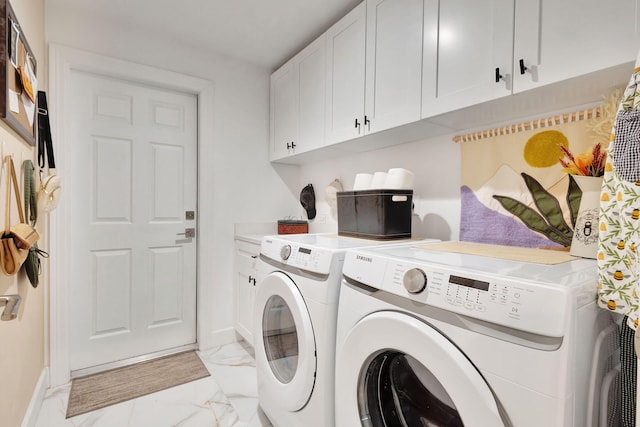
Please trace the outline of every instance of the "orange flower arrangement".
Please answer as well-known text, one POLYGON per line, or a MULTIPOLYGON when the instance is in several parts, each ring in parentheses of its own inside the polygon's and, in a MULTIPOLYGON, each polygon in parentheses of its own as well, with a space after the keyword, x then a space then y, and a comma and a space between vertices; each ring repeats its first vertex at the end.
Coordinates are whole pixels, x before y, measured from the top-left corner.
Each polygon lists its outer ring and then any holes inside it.
POLYGON ((570 150, 562 145, 559 145, 560 150, 564 153, 564 157, 559 159, 559 162, 562 166, 564 171, 569 174, 577 175, 598 177, 603 176, 607 153, 602 148, 602 143, 597 143, 592 149, 577 155, 573 155, 570 150))

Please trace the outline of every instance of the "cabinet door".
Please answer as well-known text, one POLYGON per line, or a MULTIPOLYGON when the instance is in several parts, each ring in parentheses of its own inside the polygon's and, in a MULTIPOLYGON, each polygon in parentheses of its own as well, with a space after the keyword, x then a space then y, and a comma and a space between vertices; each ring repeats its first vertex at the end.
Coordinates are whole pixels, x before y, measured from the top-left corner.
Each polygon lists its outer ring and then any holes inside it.
POLYGON ((298 145, 298 74, 294 62, 289 62, 272 74, 271 79, 270 113, 271 123, 271 134, 270 143, 271 147, 270 156, 271 160, 282 158, 296 151, 290 148, 292 143, 298 145))
POLYGON ((629 62, 634 61, 640 47, 638 24, 639 2, 635 0, 517 0, 516 8, 514 59, 515 63, 514 92, 526 90, 538 85, 556 82, 629 62), (520 74, 519 65, 520 58, 527 69, 524 74, 520 74))
POLYGON ((297 152, 307 151, 324 146, 325 137, 325 39, 324 34, 304 49, 296 58, 299 80, 299 110, 298 114, 299 120, 299 147, 296 147, 297 152))
POLYGON ((450 0, 439 3, 438 19, 434 19, 433 12, 436 6, 431 0, 426 0, 425 8, 424 55, 422 117, 427 117, 509 95, 511 91, 511 80, 513 49, 514 0, 450 0), (496 68, 502 77, 496 82, 496 68))
POLYGON ((365 112, 368 122, 365 127, 365 132, 374 132, 420 120, 421 102, 422 65, 423 0, 367 0, 367 35, 365 112))
POLYGON ((254 316, 253 309, 255 291, 255 287, 260 279, 257 274, 256 264, 260 249, 259 245, 250 244, 245 242, 236 242, 235 269, 236 282, 235 318, 235 326, 236 330, 249 344, 253 345, 253 320, 254 316))
POLYGON ((328 145, 344 141, 362 135, 363 128, 365 89, 365 48, 366 6, 363 2, 327 31, 327 69, 326 80, 327 88, 326 141, 328 145))

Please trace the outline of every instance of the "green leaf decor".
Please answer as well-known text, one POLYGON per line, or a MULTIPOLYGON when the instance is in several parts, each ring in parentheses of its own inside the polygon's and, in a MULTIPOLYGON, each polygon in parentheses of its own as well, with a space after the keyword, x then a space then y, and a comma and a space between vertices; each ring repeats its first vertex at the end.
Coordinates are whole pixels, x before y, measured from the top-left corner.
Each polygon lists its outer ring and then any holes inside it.
POLYGON ((537 211, 523 203, 510 197, 498 195, 493 196, 505 209, 518 218, 530 229, 543 235, 552 241, 566 247, 571 245, 576 218, 582 193, 574 179, 570 177, 569 186, 566 198, 570 210, 572 226, 568 225, 565 220, 558 200, 550 193, 534 178, 522 172, 525 183, 533 198, 537 211))

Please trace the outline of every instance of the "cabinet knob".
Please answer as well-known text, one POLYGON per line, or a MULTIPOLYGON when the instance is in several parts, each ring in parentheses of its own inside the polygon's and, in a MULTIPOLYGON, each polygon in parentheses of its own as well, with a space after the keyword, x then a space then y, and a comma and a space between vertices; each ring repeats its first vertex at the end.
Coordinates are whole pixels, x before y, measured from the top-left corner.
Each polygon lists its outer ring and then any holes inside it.
POLYGON ((296 147, 296 145, 293 141, 289 144, 288 142, 287 145, 287 149, 292 149, 296 147))
POLYGON ((538 67, 537 65, 533 65, 525 66, 524 59, 519 59, 519 64, 520 74, 523 75, 526 73, 529 73, 533 82, 538 82, 538 67))
POLYGON ((249 284, 253 284, 254 287, 256 284, 256 278, 255 278, 251 276, 249 276, 248 281, 249 284))
POLYGON ((519 62, 520 74, 522 75, 526 74, 524 73, 529 69, 525 66, 524 62, 524 59, 520 59, 519 62))
POLYGON ((359 129, 358 130, 359 133, 360 128, 360 124, 358 120, 358 118, 356 118, 355 121, 355 128, 359 129))
POLYGON ((508 73, 502 74, 499 67, 498 67, 496 68, 495 69, 495 82, 498 83, 502 80, 505 84, 505 87, 507 91, 511 91, 512 90, 511 79, 511 74, 508 73))

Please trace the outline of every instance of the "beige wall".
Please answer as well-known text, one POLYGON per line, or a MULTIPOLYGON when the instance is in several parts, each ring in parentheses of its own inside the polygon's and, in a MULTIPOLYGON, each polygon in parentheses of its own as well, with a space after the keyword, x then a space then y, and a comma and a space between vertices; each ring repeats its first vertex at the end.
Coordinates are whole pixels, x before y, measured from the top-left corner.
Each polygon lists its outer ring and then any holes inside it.
MULTIPOLYGON (((45 294, 46 284, 41 283, 37 289, 32 288, 24 273, 20 272, 17 276, 7 277, 0 273, 0 295, 19 293, 23 300, 18 319, 7 322, 0 322, 0 376, 2 384, 0 388, 0 411, 3 426, 20 426, 32 397, 36 384, 45 364, 44 332, 45 294)), ((38 89, 45 88, 47 70, 44 37, 44 0, 11 0, 11 4, 28 42, 38 61, 37 67, 38 89)), ((2 155, 12 154, 17 168, 21 165, 23 160, 31 159, 35 163, 35 149, 16 135, 4 122, 0 120, 0 150, 2 155)), ((4 212, 4 190, 5 182, 3 170, 0 180, 0 212, 4 212)), ((17 213, 13 212, 12 218, 17 218, 17 213)), ((39 225, 39 230, 42 235, 44 231, 39 225)), ((40 222, 44 219, 41 215, 40 222)))

